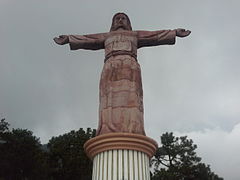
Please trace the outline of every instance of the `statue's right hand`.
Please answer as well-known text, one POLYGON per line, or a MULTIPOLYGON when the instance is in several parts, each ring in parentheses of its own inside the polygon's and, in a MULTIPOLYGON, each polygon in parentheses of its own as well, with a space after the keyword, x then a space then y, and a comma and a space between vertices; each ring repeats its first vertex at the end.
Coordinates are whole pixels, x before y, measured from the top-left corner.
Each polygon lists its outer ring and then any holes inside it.
POLYGON ((67 35, 60 35, 59 37, 55 37, 54 40, 57 44, 62 45, 69 43, 69 39, 67 35))
POLYGON ((186 30, 181 28, 177 28, 179 29, 176 29, 176 36, 181 37, 185 37, 189 35, 190 35, 191 31, 190 30, 186 30))

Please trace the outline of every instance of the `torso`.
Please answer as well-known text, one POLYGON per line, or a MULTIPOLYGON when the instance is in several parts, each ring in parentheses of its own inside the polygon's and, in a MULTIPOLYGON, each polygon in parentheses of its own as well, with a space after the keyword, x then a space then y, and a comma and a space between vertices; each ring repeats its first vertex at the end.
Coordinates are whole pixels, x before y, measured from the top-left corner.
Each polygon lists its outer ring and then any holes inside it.
POLYGON ((137 37, 136 32, 132 31, 117 31, 109 33, 109 35, 106 39, 104 44, 105 46, 105 58, 106 60, 110 57, 114 55, 129 55, 135 58, 136 60, 137 56, 137 37))
POLYGON ((136 32, 132 31, 114 31, 109 34, 105 41, 105 54, 106 58, 101 77, 100 84, 100 96, 99 119, 99 126, 97 131, 97 135, 116 132, 120 132, 133 133, 145 135, 143 119, 143 106, 142 101, 143 97, 142 90, 141 73, 140 66, 137 61, 137 37, 136 32))

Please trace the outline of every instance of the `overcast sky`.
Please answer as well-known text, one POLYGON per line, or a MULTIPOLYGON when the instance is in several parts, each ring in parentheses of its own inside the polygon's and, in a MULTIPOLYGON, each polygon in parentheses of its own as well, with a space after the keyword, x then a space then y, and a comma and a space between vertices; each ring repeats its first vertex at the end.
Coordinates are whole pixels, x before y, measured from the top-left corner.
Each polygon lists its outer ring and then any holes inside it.
POLYGON ((84 50, 70 51, 68 46, 57 46, 52 39, 56 36, 63 34, 82 34, 108 32, 111 24, 112 16, 118 12, 126 12, 129 16, 134 30, 153 30, 183 28, 189 29, 193 32, 188 38, 178 39, 174 46, 162 46, 142 49, 138 51, 138 59, 142 69, 144 96, 144 108, 145 128, 147 135, 160 142, 159 136, 166 131, 173 132, 177 135, 188 135, 198 146, 198 155, 202 157, 204 163, 211 165, 211 169, 226 180, 238 180, 240 176, 240 83, 240 52, 238 44, 240 40, 239 0, 204 0, 198 1, 188 0, 174 1, 152 0, 144 1, 134 0, 130 1, 124 0, 119 1, 109 0, 94 1, 90 0, 43 0, 39 1, 29 0, 0 0, 0 118, 6 118, 13 128, 26 128, 33 131, 35 136, 40 137, 42 143, 47 143, 52 136, 57 136, 75 129, 91 127, 96 129, 98 120, 98 90, 100 75, 103 66, 104 50, 90 51, 84 50))

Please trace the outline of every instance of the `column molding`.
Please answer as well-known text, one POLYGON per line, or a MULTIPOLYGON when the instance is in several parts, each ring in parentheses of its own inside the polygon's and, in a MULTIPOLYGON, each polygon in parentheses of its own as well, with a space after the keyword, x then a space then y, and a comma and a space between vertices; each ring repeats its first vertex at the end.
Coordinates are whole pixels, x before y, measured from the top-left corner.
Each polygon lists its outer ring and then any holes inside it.
POLYGON ((140 135, 141 134, 123 133, 108 133, 110 134, 106 134, 95 137, 87 141, 84 145, 84 147, 85 151, 90 159, 93 159, 94 156, 102 152, 110 150, 134 150, 142 152, 146 154, 151 158, 155 153, 158 146, 156 142, 152 139, 146 136, 140 135))

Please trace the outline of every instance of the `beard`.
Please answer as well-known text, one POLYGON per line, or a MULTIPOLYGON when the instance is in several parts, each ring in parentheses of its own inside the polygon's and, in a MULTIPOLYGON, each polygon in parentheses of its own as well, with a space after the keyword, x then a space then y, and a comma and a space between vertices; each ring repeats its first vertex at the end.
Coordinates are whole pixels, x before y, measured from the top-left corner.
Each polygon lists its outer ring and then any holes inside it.
POLYGON ((111 31, 115 31, 119 29, 127 30, 131 30, 130 26, 129 25, 121 24, 115 24, 117 25, 113 25, 111 28, 111 31))

